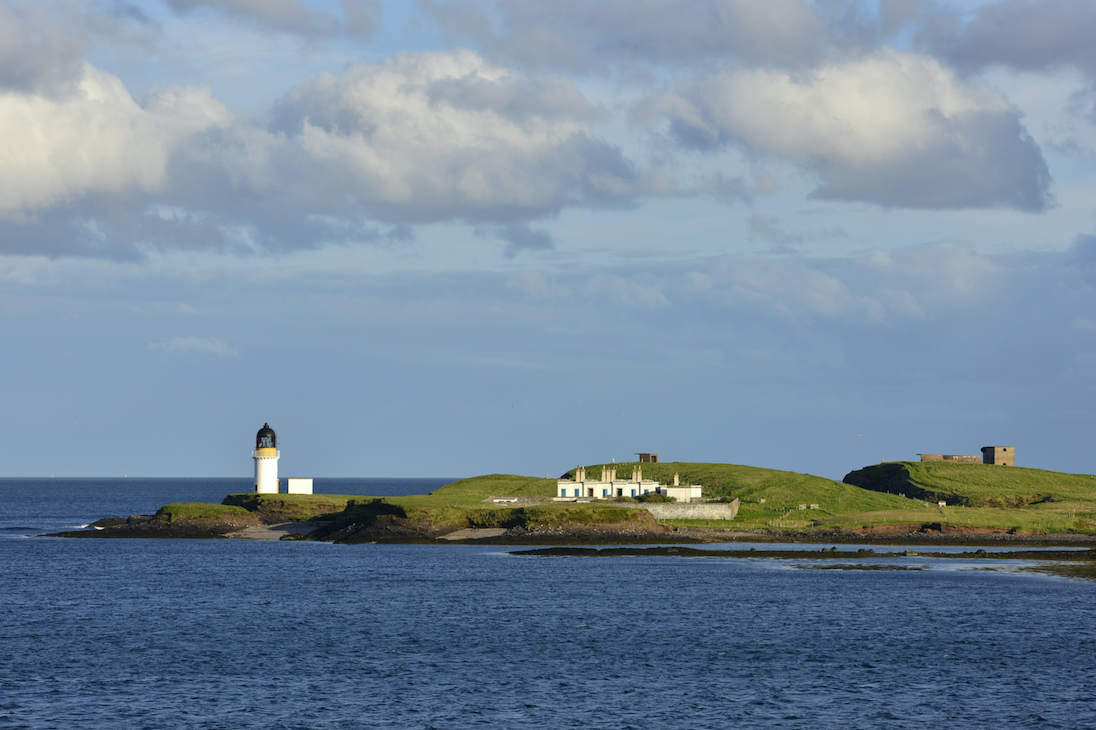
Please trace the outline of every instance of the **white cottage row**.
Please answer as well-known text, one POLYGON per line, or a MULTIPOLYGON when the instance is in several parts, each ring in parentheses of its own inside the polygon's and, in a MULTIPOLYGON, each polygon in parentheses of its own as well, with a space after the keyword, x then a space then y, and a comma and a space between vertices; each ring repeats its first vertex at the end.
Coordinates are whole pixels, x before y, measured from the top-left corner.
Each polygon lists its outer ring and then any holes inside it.
POLYGON ((637 497, 648 494, 655 493, 674 498, 678 503, 686 503, 702 497, 702 489, 701 485, 680 485, 679 476, 674 474, 674 485, 662 485, 657 480, 643 479, 641 467, 635 466, 630 480, 618 480, 615 467, 602 467, 601 480, 588 480, 585 467, 577 467, 574 479, 557 479, 558 499, 572 498, 579 499, 609 499, 617 497, 637 497))

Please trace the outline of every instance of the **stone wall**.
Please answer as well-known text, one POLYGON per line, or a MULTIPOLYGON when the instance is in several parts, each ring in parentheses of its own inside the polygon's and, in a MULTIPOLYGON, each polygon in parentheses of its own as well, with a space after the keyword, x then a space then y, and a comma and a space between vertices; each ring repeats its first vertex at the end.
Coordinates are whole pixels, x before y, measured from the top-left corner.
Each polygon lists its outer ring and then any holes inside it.
POLYGON ((937 461, 968 463, 982 463, 983 459, 980 455, 955 455, 933 454, 919 454, 922 462, 937 461))
POLYGON ((630 503, 624 502, 614 505, 633 509, 646 509, 657 519, 733 520, 737 514, 740 500, 736 499, 729 503, 642 503, 630 503))

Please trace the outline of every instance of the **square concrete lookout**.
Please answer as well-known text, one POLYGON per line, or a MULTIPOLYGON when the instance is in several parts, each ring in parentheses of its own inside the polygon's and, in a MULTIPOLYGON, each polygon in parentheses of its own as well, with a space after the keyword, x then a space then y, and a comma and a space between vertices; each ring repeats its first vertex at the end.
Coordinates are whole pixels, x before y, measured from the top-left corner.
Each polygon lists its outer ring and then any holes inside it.
POLYGON ((987 446, 981 448, 982 456, 982 460, 984 464, 989 464, 1011 466, 1015 466, 1015 448, 1003 446, 987 446))

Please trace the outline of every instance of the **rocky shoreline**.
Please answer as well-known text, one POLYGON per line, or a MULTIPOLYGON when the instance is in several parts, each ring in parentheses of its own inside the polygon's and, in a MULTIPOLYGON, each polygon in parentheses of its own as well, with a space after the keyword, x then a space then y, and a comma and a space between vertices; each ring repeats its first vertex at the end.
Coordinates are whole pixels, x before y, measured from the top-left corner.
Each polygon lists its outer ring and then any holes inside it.
POLYGON ((968 560, 986 559, 1007 560, 1059 560, 1096 562, 1096 547, 1085 550, 1028 550, 988 551, 984 549, 960 552, 942 552, 905 550, 881 552, 872 549, 840 550, 836 547, 806 550, 758 550, 753 548, 746 550, 725 550, 703 549, 678 546, 648 547, 608 547, 598 548, 569 546, 512 551, 510 554, 549 557, 593 557, 658 556, 707 558, 711 557, 773 559, 854 560, 911 557, 968 560))
POLYGON ((398 518, 394 515, 374 515, 363 518, 274 523, 257 515, 228 515, 214 519, 191 519, 166 521, 150 514, 102 519, 90 525, 92 529, 54 533, 47 536, 80 538, 269 539, 321 541, 345 544, 384 543, 427 543, 517 545, 612 545, 730 543, 734 542, 853 545, 920 545, 1050 547, 1096 547, 1096 535, 1068 533, 1040 533, 957 527, 934 524, 891 525, 853 530, 803 530, 711 529, 664 526, 653 519, 615 523, 538 525, 484 530, 448 527, 398 518))
POLYGON ((89 525, 89 529, 51 533, 41 536, 48 537, 87 538, 151 538, 174 539, 209 539, 226 538, 237 532, 262 524, 255 515, 238 515, 215 518, 168 521, 161 519, 154 515, 133 515, 129 517, 114 517, 101 519, 89 525))
POLYGON ((736 530, 718 531, 681 528, 680 532, 704 542, 735 542, 876 545, 908 544, 913 545, 964 546, 987 546, 1010 545, 1036 547, 1070 546, 1075 547, 1096 547, 1096 535, 1084 533, 1046 533, 1027 531, 1014 531, 977 528, 936 529, 932 526, 909 525, 883 530, 870 528, 855 530, 827 529, 797 530, 736 530), (712 531, 720 533, 720 539, 710 539, 712 531))

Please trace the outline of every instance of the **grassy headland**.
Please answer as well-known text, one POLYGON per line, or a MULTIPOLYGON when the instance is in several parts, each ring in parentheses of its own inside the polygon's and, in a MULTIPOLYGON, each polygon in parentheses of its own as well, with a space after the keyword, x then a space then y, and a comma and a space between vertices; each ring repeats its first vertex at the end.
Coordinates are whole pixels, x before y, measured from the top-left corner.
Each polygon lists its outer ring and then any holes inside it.
MULTIPOLYGON (((1096 476, 1069 474, 1028 468, 946 462, 890 462, 863 468, 846 475, 845 482, 874 492, 904 495, 924 502, 924 508, 911 515, 927 521, 942 521, 952 524, 1004 529, 1058 532, 1096 532, 1096 476), (939 508, 938 501, 945 501, 947 506, 939 508)), ((892 521, 905 518, 899 515, 889 515, 892 521)))
POLYGON ((938 461, 934 462, 890 462, 871 466, 852 472, 845 477, 845 483, 880 492, 898 493, 926 500, 941 501, 971 507, 1023 507, 1042 502, 1096 502, 1096 476, 1070 474, 1036 469, 938 461))

